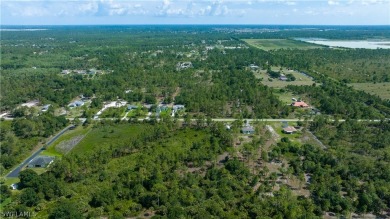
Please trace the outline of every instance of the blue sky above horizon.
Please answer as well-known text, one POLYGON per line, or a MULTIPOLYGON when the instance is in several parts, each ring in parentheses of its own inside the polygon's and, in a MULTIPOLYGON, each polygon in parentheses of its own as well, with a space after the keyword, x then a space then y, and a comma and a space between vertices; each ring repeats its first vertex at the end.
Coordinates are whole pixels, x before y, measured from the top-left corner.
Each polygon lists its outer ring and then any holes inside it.
POLYGON ((47 0, 2 0, 0 4, 1 10, 1 25, 72 25, 95 24, 287 24, 310 25, 390 25, 390 0, 210 0, 148 0, 144 1, 130 0, 75 0, 69 1, 47 0))

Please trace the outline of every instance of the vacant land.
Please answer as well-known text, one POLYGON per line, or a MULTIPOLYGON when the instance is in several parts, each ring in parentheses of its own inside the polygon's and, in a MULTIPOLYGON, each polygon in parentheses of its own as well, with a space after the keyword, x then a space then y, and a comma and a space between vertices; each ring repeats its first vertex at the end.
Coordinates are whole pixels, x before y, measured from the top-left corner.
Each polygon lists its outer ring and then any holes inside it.
POLYGON ((280 69, 280 67, 272 67, 271 70, 274 71, 280 71, 280 73, 287 74, 292 74, 297 79, 294 81, 282 81, 277 78, 273 79, 267 74, 267 70, 259 70, 254 73, 255 77, 257 78, 261 78, 263 84, 268 86, 270 87, 279 88, 283 88, 287 86, 288 85, 312 85, 314 82, 312 78, 308 76, 297 71, 291 70, 289 70, 285 68, 280 69))
POLYGON ((374 95, 378 95, 380 98, 385 99, 390 99, 390 82, 385 82, 383 83, 353 83, 351 84, 355 89, 364 91, 374 95))
POLYGON ((107 125, 97 128, 92 129, 91 132, 84 137, 79 144, 74 147, 71 153, 81 153, 93 150, 96 145, 102 146, 110 144, 113 145, 123 144, 123 142, 129 141, 132 139, 137 138, 138 135, 147 129, 148 126, 142 125, 134 125, 130 126, 127 124, 123 124, 116 126, 111 126, 107 124, 107 125))
MULTIPOLYGON (((89 127, 78 126, 73 130, 69 130, 66 132, 60 137, 51 145, 45 150, 41 153, 42 155, 53 156, 61 156, 67 152, 69 151, 64 151, 58 150, 58 147, 62 147, 58 145, 65 144, 64 142, 69 142, 73 139, 79 136, 85 136, 91 128, 89 127)), ((71 150, 73 147, 69 149, 71 150)))
POLYGON ((250 45, 266 51, 272 50, 285 49, 309 49, 322 48, 323 46, 294 40, 286 39, 244 39, 244 41, 250 45))

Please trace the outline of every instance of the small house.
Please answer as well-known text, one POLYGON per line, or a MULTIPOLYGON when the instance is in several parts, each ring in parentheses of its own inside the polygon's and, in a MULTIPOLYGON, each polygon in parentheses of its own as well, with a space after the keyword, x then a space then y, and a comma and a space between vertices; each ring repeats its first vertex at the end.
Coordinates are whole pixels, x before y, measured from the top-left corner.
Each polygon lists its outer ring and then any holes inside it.
POLYGON ((76 73, 81 74, 85 74, 88 72, 85 70, 75 70, 76 73))
POLYGON ((193 67, 192 62, 184 62, 180 63, 180 61, 177 65, 178 69, 187 69, 193 67))
POLYGON ((253 126, 244 126, 241 130, 242 133, 245 134, 254 134, 255 132, 255 130, 253 126))
POLYGON ((286 126, 288 127, 283 128, 283 133, 288 134, 292 134, 296 132, 297 131, 294 127, 290 126, 286 126))
POLYGON ((283 81, 287 81, 289 79, 287 77, 283 75, 284 76, 280 76, 279 79, 279 80, 283 81))
POLYGON ((167 105, 159 105, 156 110, 157 113, 162 113, 160 112, 167 111, 169 109, 167 105))
POLYGON ((186 107, 183 105, 173 105, 172 110, 173 108, 173 111, 177 112, 176 111, 184 109, 186 107))
POLYGON ((134 105, 128 105, 127 107, 127 111, 130 111, 134 109, 138 109, 138 106, 134 105))
POLYGON ((29 168, 43 168, 48 166, 54 161, 54 157, 46 156, 37 156, 37 157, 30 161, 27 166, 29 168))
POLYGON ((292 106, 296 107, 300 107, 305 108, 309 106, 309 105, 302 101, 297 101, 295 102, 294 103, 293 101, 292 106))
POLYGON ((70 74, 71 72, 71 70, 63 70, 62 69, 61 74, 70 74))
POLYGON ((79 107, 84 105, 84 102, 82 101, 76 101, 72 103, 68 105, 68 106, 72 108, 75 107, 79 107))
POLYGON ((49 111, 48 110, 51 105, 52 104, 47 104, 43 106, 41 110, 43 112, 49 111))
POLYGON ((249 67, 251 70, 255 70, 259 69, 259 66, 258 66, 254 64, 250 64, 249 67))

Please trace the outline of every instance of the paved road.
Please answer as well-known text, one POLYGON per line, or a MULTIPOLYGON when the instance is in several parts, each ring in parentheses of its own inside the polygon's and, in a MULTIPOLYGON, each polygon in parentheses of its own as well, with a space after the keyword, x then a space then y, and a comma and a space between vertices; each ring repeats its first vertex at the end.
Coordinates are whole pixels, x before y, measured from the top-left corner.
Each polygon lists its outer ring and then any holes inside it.
POLYGON ((71 127, 74 125, 70 125, 58 133, 51 139, 41 148, 35 152, 29 157, 25 160, 13 170, 5 177, 18 177, 19 173, 22 169, 25 166, 32 160, 42 152, 45 148, 51 144, 63 134, 71 127))

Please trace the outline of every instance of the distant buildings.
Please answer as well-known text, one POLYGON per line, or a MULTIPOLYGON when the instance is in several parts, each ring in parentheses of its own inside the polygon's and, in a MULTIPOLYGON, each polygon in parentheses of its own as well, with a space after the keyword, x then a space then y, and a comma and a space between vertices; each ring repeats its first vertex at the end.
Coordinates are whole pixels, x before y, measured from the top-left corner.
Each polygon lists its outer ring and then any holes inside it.
POLYGON ((259 69, 259 66, 258 66, 254 64, 250 64, 249 67, 251 70, 255 70, 259 69))
POLYGON ((92 68, 87 71, 88 70, 78 70, 80 69, 72 70, 66 69, 61 71, 61 75, 62 74, 66 75, 71 73, 82 74, 87 74, 87 73, 92 75, 101 73, 105 73, 101 70, 98 70, 94 68, 92 68))
POLYGON ((61 74, 69 74, 73 71, 69 70, 63 70, 62 69, 61 74))
POLYGON ((183 69, 187 69, 193 67, 192 62, 179 62, 177 65, 177 69, 179 70, 183 69))

